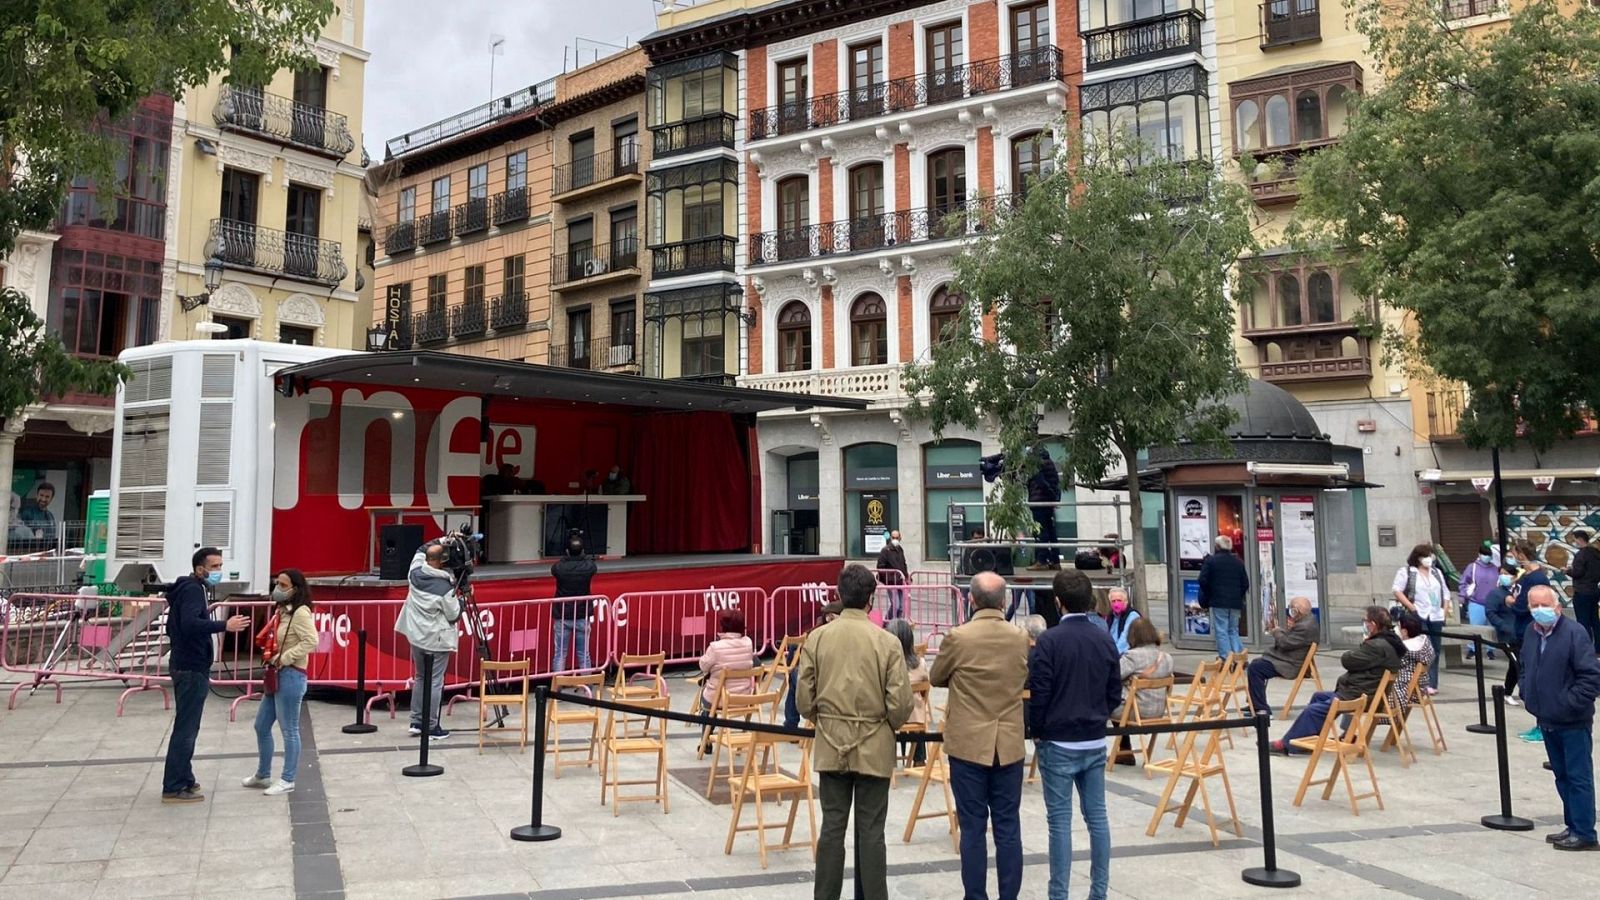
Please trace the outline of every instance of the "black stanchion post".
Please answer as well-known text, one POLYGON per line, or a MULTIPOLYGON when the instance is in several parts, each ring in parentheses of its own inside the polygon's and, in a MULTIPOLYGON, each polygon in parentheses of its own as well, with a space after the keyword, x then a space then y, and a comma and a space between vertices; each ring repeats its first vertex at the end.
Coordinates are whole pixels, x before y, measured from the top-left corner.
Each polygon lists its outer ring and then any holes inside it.
POLYGON ((1256 714, 1255 719, 1260 784, 1264 866, 1244 869, 1241 875, 1243 881, 1250 885, 1280 888, 1291 888, 1301 885, 1301 878, 1298 872, 1277 868, 1271 780, 1269 727, 1270 717, 1264 710, 1256 714))
POLYGON ((1504 707, 1504 687, 1496 684, 1493 690, 1497 760, 1501 809, 1500 814, 1481 817, 1481 824, 1488 829, 1510 831, 1529 831, 1535 827, 1531 820, 1513 815, 1512 808, 1504 707))
POLYGON ((429 763, 429 745, 432 738, 430 722, 431 712, 431 688, 433 677, 433 657, 431 653, 424 653, 422 679, 420 683, 413 683, 413 702, 416 702, 417 694, 421 695, 421 726, 419 763, 402 768, 403 775, 411 777, 430 777, 442 774, 443 770, 441 766, 429 763))
POLYGON ((360 629, 358 633, 357 682, 354 723, 342 727, 341 732, 348 734, 368 734, 377 731, 376 725, 366 722, 365 717, 366 690, 365 681, 366 674, 367 634, 366 629, 360 629))
POLYGON ((532 798, 531 819, 528 825, 514 827, 509 834, 511 838, 518 841, 535 842, 555 840, 561 836, 561 828, 542 823, 542 807, 546 744, 546 718, 549 689, 547 684, 541 683, 534 686, 535 703, 534 736, 535 747, 532 783, 532 798))
POLYGON ((1472 639, 1475 653, 1475 668, 1477 691, 1477 700, 1479 716, 1479 722, 1464 727, 1468 732, 1478 734, 1491 734, 1496 732, 1495 727, 1488 722, 1484 670, 1484 648, 1481 636, 1474 634, 1472 639))

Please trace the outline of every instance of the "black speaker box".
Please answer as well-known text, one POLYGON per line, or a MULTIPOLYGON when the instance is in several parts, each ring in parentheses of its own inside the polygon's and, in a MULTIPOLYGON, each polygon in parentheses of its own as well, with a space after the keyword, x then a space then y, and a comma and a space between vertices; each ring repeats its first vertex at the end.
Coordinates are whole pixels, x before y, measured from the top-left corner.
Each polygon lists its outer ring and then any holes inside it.
POLYGON ((423 542, 423 528, 419 525, 392 524, 381 526, 379 530, 379 571, 381 580, 403 581, 407 579, 410 562, 423 542))

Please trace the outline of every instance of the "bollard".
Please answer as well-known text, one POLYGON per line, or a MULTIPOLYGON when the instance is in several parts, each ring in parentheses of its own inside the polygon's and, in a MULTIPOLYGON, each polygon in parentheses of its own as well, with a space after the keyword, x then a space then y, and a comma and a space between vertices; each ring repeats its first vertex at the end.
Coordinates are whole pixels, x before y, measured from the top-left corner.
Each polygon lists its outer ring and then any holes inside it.
POLYGON ((402 768, 403 775, 411 777, 432 777, 443 773, 442 767, 429 763, 429 746, 431 739, 429 720, 431 713, 431 690, 433 663, 432 653, 423 653, 422 682, 413 684, 413 703, 417 694, 421 693, 421 725, 419 763, 402 768))
POLYGON ((1493 690, 1497 760, 1501 809, 1500 814, 1481 817, 1481 824, 1486 828, 1505 831, 1529 831, 1535 827, 1531 820, 1513 815, 1512 808, 1504 709, 1504 687, 1496 684, 1493 690))
POLYGON ((1242 880, 1250 885, 1279 888, 1292 888, 1301 885, 1301 877, 1297 872, 1277 868, 1271 782, 1270 739, 1268 729, 1270 717, 1264 710, 1255 714, 1255 722, 1260 783, 1264 866, 1248 868, 1241 873, 1242 880))
POLYGON ((546 745, 546 718, 549 689, 547 684, 541 683, 534 686, 535 703, 534 736, 535 745, 532 784, 532 803, 530 824, 514 827, 510 832, 510 837, 514 840, 526 842, 540 842, 558 839, 561 835, 561 828, 542 823, 542 807, 546 745))
POLYGON ((1477 734, 1492 734, 1496 732, 1495 727, 1488 722, 1484 672, 1484 648, 1481 636, 1474 634, 1472 639, 1475 653, 1475 669, 1477 688, 1477 698, 1479 717, 1479 722, 1465 726, 1466 731, 1477 734))
POLYGON ((361 629, 358 634, 357 686, 356 691, 355 718, 354 723, 342 727, 341 731, 346 734, 368 734, 376 731, 378 727, 365 721, 366 668, 367 634, 365 629, 361 629))

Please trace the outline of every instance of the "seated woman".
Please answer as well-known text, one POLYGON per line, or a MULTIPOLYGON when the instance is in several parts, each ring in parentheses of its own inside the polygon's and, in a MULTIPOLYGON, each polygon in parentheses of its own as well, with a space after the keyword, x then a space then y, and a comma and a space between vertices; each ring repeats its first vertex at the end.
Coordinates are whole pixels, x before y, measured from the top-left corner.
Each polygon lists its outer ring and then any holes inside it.
POLYGON ((1132 624, 1141 620, 1140 614, 1132 608, 1127 592, 1119 588, 1113 588, 1108 593, 1109 615, 1107 619, 1110 634, 1117 646, 1119 654, 1125 654, 1130 650, 1129 631, 1132 624))
POLYGON ((1346 671, 1339 678, 1334 691, 1318 691, 1281 739, 1272 742, 1273 750, 1286 754, 1292 752, 1292 740, 1318 734, 1335 699, 1345 701, 1365 696, 1369 703, 1385 672, 1397 673, 1401 667, 1401 661, 1406 651, 1399 637, 1393 632, 1388 611, 1375 605, 1367 608, 1363 621, 1365 638, 1359 646, 1344 653, 1340 660, 1346 671))
MULTIPOLYGON (((884 629, 899 640, 907 667, 909 683, 914 690, 919 684, 927 684, 930 679, 928 668, 916 654, 914 631, 910 622, 903 618, 894 618, 885 623, 884 629)), ((931 721, 931 715, 926 694, 913 690, 913 707, 907 724, 928 727, 931 721)), ((926 743, 917 742, 913 757, 913 763, 919 765, 926 759, 926 743)), ((904 753, 903 743, 900 750, 904 753)))
MULTIPOLYGON (((1128 649, 1121 657, 1120 670, 1125 692, 1133 678, 1156 679, 1171 676, 1173 669, 1173 661, 1170 655, 1161 649, 1160 633, 1148 619, 1136 618, 1128 629, 1128 649)), ((1165 716, 1167 708, 1167 698, 1163 692, 1145 691, 1138 695, 1138 712, 1141 719, 1147 720, 1165 716)), ((1120 722, 1127 699, 1112 712, 1112 719, 1120 722)))
MULTIPOLYGON (((699 660, 699 668, 706 676, 702 693, 703 708, 709 711, 712 707, 724 678, 724 672, 731 669, 747 669, 753 666, 755 655, 754 644, 746 634, 744 615, 739 609, 721 611, 718 621, 718 638, 711 643, 699 660)), ((755 679, 746 678, 727 685, 727 693, 747 694, 754 693, 755 679)))
POLYGON ((1389 693, 1390 706, 1401 716, 1407 715, 1410 696, 1410 689, 1415 677, 1418 666, 1424 664, 1432 665, 1435 658, 1435 652, 1422 619, 1415 612, 1405 611, 1400 617, 1398 626, 1402 643, 1405 649, 1398 674, 1393 680, 1389 693))

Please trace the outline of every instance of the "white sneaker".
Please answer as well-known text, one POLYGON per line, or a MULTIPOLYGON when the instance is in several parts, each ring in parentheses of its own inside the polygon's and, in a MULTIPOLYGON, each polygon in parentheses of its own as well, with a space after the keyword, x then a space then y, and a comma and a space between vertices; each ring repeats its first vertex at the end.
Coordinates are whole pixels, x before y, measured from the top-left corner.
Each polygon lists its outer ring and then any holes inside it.
POLYGON ((267 788, 273 784, 270 778, 262 778, 253 775, 242 779, 241 785, 246 788, 267 788))
POLYGON ((295 783, 284 781, 280 779, 274 784, 263 792, 265 796, 277 796, 293 792, 295 789, 295 783))
POLYGON ((1517 698, 1508 694, 1504 698, 1504 702, 1507 706, 1518 707, 1522 706, 1522 702, 1517 698))

